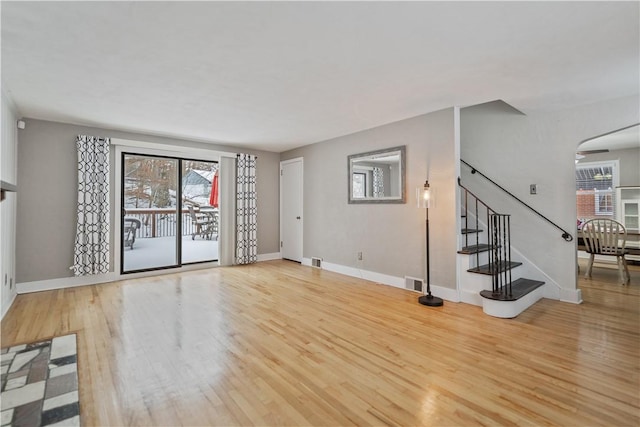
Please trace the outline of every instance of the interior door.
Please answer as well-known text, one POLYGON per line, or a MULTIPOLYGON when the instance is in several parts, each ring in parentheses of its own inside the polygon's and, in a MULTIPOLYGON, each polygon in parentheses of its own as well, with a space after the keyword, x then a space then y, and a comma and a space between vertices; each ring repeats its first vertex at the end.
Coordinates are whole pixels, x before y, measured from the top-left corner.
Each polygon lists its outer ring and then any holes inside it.
POLYGON ((299 262, 302 262, 303 252, 303 164, 302 158, 281 162, 280 192, 281 196, 280 216, 281 220, 281 252, 282 258, 299 262))

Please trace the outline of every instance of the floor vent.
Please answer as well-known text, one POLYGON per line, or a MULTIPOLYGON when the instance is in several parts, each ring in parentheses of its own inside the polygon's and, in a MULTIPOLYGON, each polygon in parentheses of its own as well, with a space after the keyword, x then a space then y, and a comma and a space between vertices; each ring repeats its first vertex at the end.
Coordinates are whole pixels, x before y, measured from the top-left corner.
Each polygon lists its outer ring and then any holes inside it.
POLYGON ((321 263, 322 259, 321 258, 313 257, 312 256, 311 263, 312 267, 321 268, 321 263))
POLYGON ((405 287, 406 289, 418 292, 423 293, 423 281, 422 279, 405 276, 405 287))

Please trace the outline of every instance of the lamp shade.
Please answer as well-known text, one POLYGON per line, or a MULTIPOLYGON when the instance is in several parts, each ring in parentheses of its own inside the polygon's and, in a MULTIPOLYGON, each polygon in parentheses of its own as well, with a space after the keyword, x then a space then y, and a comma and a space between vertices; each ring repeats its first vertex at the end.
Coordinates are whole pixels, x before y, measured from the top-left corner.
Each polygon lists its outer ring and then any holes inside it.
POLYGON ((433 198, 433 193, 427 180, 424 185, 416 188, 416 192, 417 206, 419 208, 429 208, 433 198))

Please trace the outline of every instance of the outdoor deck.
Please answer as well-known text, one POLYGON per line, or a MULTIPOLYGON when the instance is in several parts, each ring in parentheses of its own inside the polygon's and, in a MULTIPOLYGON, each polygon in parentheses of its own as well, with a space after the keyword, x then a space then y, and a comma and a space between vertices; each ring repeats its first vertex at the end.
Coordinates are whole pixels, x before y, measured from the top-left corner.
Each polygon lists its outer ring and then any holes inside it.
MULTIPOLYGON (((124 251, 124 271, 131 271, 169 266, 176 264, 176 240, 175 236, 165 236, 167 237, 144 238, 137 237, 132 249, 126 247, 124 251)), ((218 260, 218 240, 207 240, 197 236, 193 241, 190 235, 182 236, 182 264, 205 261, 218 260)))

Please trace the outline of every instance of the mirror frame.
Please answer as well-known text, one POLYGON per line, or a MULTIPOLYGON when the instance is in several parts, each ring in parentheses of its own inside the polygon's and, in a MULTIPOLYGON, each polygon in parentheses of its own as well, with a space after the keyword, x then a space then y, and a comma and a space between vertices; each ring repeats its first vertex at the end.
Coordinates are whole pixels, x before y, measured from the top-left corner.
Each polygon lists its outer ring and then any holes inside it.
POLYGON ((406 203, 406 189, 405 180, 406 172, 405 168, 406 162, 406 146, 404 145, 368 152, 349 155, 347 159, 348 167, 348 175, 347 179, 348 191, 348 204, 402 204, 406 203), (353 162, 358 159, 378 155, 399 152, 400 156, 400 167, 399 171, 400 175, 400 196, 396 197, 375 198, 371 197, 363 198, 354 198, 352 193, 353 187, 352 183, 353 169, 353 162))

